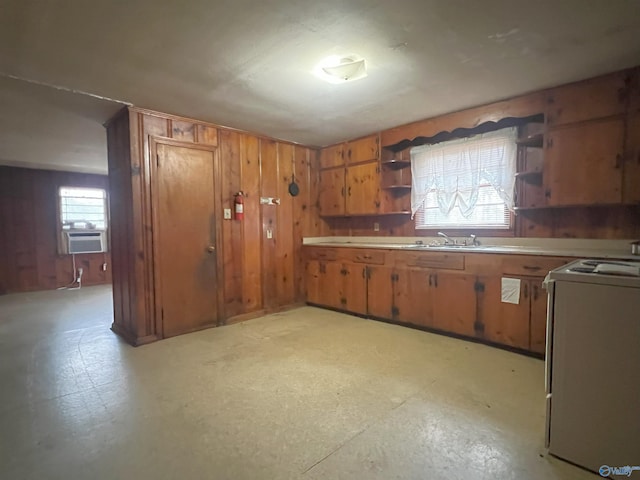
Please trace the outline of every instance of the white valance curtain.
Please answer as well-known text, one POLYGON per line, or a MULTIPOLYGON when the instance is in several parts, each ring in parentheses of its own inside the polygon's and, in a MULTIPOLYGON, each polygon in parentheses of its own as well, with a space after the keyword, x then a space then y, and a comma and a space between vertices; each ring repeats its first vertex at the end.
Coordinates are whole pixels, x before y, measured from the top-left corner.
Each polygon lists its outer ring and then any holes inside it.
POLYGON ((491 185, 510 211, 513 207, 517 149, 516 144, 517 128, 508 128, 471 137, 444 142, 438 144, 415 147, 411 149, 412 184, 411 199, 412 218, 425 203, 429 193, 435 193, 439 210, 444 214, 448 214, 457 206, 464 217, 470 216, 478 201, 481 185, 491 185))

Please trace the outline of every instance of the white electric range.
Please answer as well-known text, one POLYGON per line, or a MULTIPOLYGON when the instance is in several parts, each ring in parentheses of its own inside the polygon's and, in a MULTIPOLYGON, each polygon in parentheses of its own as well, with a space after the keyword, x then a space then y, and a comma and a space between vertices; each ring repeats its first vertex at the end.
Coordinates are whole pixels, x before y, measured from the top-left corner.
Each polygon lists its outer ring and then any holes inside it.
POLYGON ((547 445, 551 454, 599 473, 611 472, 614 467, 640 466, 640 262, 587 259, 576 261, 550 272, 545 283, 549 292, 548 305, 545 385, 547 396, 547 445))

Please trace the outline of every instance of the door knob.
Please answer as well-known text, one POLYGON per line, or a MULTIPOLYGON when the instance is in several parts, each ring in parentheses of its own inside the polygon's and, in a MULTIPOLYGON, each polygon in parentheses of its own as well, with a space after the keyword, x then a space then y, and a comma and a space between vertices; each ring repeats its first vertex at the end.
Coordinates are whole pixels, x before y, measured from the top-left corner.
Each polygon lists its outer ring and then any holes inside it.
POLYGON ((214 253, 216 248, 215 247, 214 245, 209 245, 206 249, 208 253, 214 253))

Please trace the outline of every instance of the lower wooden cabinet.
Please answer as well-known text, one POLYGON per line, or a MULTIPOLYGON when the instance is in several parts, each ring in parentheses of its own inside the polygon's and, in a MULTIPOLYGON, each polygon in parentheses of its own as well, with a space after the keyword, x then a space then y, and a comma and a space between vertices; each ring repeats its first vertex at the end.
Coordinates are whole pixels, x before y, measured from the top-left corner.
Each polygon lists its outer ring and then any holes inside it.
POLYGON ((545 352, 547 296, 541 285, 544 278, 532 275, 539 275, 568 261, 559 257, 508 256, 480 261, 471 259, 467 271, 463 257, 453 258, 453 254, 442 254, 443 258, 452 257, 442 264, 433 252, 423 258, 431 261, 414 262, 416 254, 394 254, 378 250, 353 250, 337 254, 325 248, 312 251, 307 257, 307 299, 308 303, 380 319, 384 319, 482 340, 540 354, 545 352), (502 302, 502 276, 520 279, 520 291, 519 304, 502 302), (482 269, 492 262, 494 266, 490 273, 482 269))
POLYGON ((480 337, 492 342, 524 349, 529 349, 529 333, 530 289, 529 280, 521 280, 520 289, 520 300, 518 304, 502 302, 502 282, 500 276, 479 278, 478 298, 479 314, 478 322, 479 322, 480 337))
POLYGON ((367 314, 365 266, 335 261, 309 260, 306 265, 307 297, 307 302, 359 314, 367 314))
POLYGON ((539 353, 544 353, 545 349, 546 325, 546 293, 542 288, 542 278, 520 278, 520 295, 518 304, 502 302, 502 296, 501 277, 482 277, 478 279, 479 284, 478 301, 478 319, 481 338, 496 343, 539 353))

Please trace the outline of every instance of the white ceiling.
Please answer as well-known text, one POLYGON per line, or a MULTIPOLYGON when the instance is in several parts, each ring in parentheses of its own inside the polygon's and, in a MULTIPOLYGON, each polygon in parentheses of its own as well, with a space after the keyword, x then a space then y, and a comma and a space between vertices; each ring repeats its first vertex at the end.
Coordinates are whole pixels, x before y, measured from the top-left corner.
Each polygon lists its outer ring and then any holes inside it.
MULTIPOLYGON (((4 0, 0 8, 0 73, 111 98, 160 111, 192 117, 310 145, 326 145, 404 123, 640 64, 640 3, 636 0, 492 0, 478 1, 432 0, 326 0, 319 2, 288 0, 189 0, 142 0, 89 2, 85 0, 4 0), (325 55, 352 53, 361 55, 367 59, 368 78, 337 86, 323 83, 310 72, 325 55)), ((3 102, 13 95, 1 83, 3 102)), ((16 113, 2 105, 1 117, 16 113)), ((30 105, 33 116, 37 116, 37 105, 30 105)), ((6 133, 21 136, 15 128, 6 133)), ((96 113, 110 113, 96 106, 96 113)), ((6 142, 4 128, 0 140, 6 142)))

